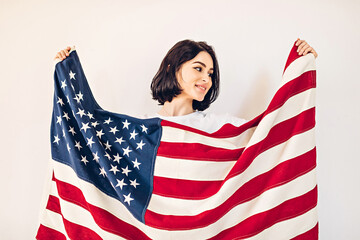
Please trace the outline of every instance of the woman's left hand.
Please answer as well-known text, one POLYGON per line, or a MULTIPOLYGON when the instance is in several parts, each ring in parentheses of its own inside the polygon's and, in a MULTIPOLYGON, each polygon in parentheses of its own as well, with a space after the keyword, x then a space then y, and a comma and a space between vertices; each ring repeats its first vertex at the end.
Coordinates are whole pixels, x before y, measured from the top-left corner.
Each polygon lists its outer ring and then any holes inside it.
POLYGON ((310 46, 305 40, 301 40, 298 38, 295 45, 299 47, 298 48, 297 51, 299 55, 304 55, 304 56, 309 52, 314 54, 315 58, 318 56, 318 55, 315 50, 311 47, 310 46))

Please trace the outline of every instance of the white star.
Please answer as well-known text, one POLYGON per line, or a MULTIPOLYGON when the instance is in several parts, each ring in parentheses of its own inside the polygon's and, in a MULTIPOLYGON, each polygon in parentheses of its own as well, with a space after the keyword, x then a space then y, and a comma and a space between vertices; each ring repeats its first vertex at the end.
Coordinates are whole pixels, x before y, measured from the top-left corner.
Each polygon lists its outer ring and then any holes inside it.
POLYGON ((100 170, 100 174, 98 175, 102 175, 104 177, 107 175, 105 169, 103 168, 99 168, 100 170))
POLYGON ((110 127, 111 130, 109 131, 111 132, 115 135, 116 132, 120 130, 117 130, 117 129, 116 125, 114 128, 110 127))
POLYGON ((91 124, 94 128, 98 125, 100 124, 96 121, 94 122, 91 123, 91 124))
POLYGON ((70 75, 70 79, 72 79, 77 80, 75 78, 75 74, 77 73, 73 73, 70 69, 69 77, 70 75))
POLYGON ((67 87, 65 80, 66 82, 66 78, 64 81, 61 81, 61 88, 63 88, 65 90, 66 85, 67 87))
POLYGON ((67 149, 69 153, 70 152, 70 148, 71 149, 68 143, 67 145, 67 149))
POLYGON ((94 158, 92 159, 95 160, 97 162, 99 162, 99 156, 97 154, 99 153, 95 152, 97 153, 92 153, 94 158))
POLYGON ((131 161, 134 163, 134 168, 135 168, 139 169, 139 165, 142 163, 138 162, 137 158, 136 157, 135 161, 131 161))
POLYGON ((129 145, 126 149, 122 148, 124 152, 123 155, 123 156, 126 155, 129 157, 129 153, 133 151, 129 149, 129 145))
POLYGON ((122 121, 123 125, 123 130, 125 128, 129 129, 129 127, 127 127, 131 124, 127 121, 127 118, 123 123, 122 121))
POLYGON ((64 138, 65 136, 65 131, 66 130, 62 129, 63 135, 64 138))
POLYGON ((119 153, 116 154, 118 155, 113 155, 114 159, 113 161, 115 162, 115 161, 119 164, 120 164, 120 160, 123 158, 119 156, 119 153))
POLYGON ((111 157, 107 151, 106 154, 103 156, 105 156, 109 159, 107 160, 111 160, 111 157))
POLYGON ((62 116, 57 116, 57 122, 55 123, 59 123, 60 126, 62 121, 61 117, 62 116))
POLYGON ((64 110, 63 113, 64 113, 63 117, 66 118, 67 121, 71 119, 70 118, 68 115, 68 112, 67 114, 64 110))
POLYGON ((78 108, 79 111, 75 114, 79 114, 82 119, 83 114, 84 115, 86 115, 83 109, 78 108))
POLYGON ((83 99, 83 94, 81 92, 80 90, 78 94, 76 94, 80 102, 81 99, 82 101, 83 99))
POLYGON ((77 147, 80 152, 80 148, 82 148, 82 146, 80 144, 80 140, 78 143, 75 139, 75 144, 76 142, 75 147, 77 147))
POLYGON ((136 134, 137 135, 139 134, 135 132, 135 128, 131 134, 130 132, 131 137, 129 138, 132 139, 132 137, 135 141, 136 134))
MULTIPOLYGON (((80 100, 76 94, 75 97, 72 99, 74 99, 78 102, 76 103, 80 103, 80 100)), ((71 86, 73 86, 72 84, 71 86)))
POLYGON ((120 172, 117 168, 116 164, 114 167, 111 163, 111 169, 108 171, 113 171, 113 172, 115 176, 117 172, 120 172))
POLYGON ((69 128, 70 128, 68 132, 71 132, 74 137, 74 133, 75 135, 76 133, 73 127, 69 126, 69 128))
POLYGON ((114 142, 117 142, 121 145, 122 142, 125 142, 125 140, 123 140, 123 137, 119 138, 116 137, 117 140, 114 142))
POLYGON ((142 133, 143 132, 147 133, 148 128, 146 128, 143 124, 141 125, 142 129, 142 133))
POLYGON ((102 129, 99 131, 96 130, 96 135, 100 140, 101 138, 101 136, 105 134, 102 132, 104 130, 102 129))
POLYGON ((120 182, 118 179, 116 179, 118 183, 117 183, 116 187, 120 187, 121 191, 123 189, 121 188, 125 185, 126 185, 128 184, 124 183, 124 179, 123 178, 120 182))
POLYGON ((84 124, 82 121, 82 126, 80 130, 84 130, 85 134, 86 132, 86 130, 92 128, 88 126, 89 123, 84 124))
POLYGON ((75 89, 72 83, 71 82, 71 86, 73 90, 74 92, 75 90, 75 89))
POLYGON ((124 202, 125 202, 129 203, 127 204, 130 205, 130 201, 135 200, 129 196, 132 194, 130 193, 127 195, 123 195, 125 198, 124 202))
POLYGON ((76 117, 74 111, 72 110, 73 117, 76 117))
POLYGON ((93 116, 93 114, 91 114, 88 110, 87 116, 91 119, 95 118, 93 116))
POLYGON ((110 124, 110 122, 113 122, 109 116, 109 119, 104 121, 104 124, 110 124))
POLYGON ((142 147, 146 144, 144 143, 143 143, 142 139, 139 143, 135 143, 137 144, 137 148, 136 149, 140 148, 142 151, 142 147))
POLYGON ((93 136, 90 137, 92 138, 87 138, 88 142, 87 143, 88 146, 89 144, 91 149, 92 145, 92 144, 96 143, 92 140, 93 136))
POLYGON ((69 97, 70 96, 66 95, 67 101, 68 104, 70 102, 69 97))
POLYGON ((56 136, 54 136, 55 139, 53 143, 57 143, 59 146, 59 142, 60 140, 57 134, 56 136))
POLYGON ((81 155, 82 158, 81 161, 82 162, 86 165, 87 162, 88 164, 88 159, 87 161, 86 156, 83 156, 81 155))
POLYGON ((59 96, 58 99, 57 103, 60 103, 61 106, 65 105, 63 102, 63 101, 59 96))
POLYGON ((105 144, 104 142, 105 148, 105 150, 109 149, 111 152, 111 146, 113 146, 109 144, 109 142, 108 140, 105 144))
POLYGON ((131 170, 129 170, 127 165, 126 168, 120 168, 123 170, 122 173, 122 174, 126 174, 124 175, 128 176, 128 173, 133 171, 131 170))
POLYGON ((132 183, 129 184, 132 185, 135 189, 137 185, 141 185, 140 184, 136 182, 136 178, 135 180, 131 181, 133 180, 128 180, 132 183))

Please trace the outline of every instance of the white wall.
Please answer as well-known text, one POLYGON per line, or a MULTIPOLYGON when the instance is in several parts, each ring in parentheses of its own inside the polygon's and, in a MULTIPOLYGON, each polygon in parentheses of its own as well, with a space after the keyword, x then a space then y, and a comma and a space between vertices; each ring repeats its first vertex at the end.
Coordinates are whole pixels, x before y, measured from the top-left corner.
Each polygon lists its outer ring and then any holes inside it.
POLYGON ((50 127, 53 91, 53 59, 57 51, 69 45, 75 45, 90 85, 99 104, 107 110, 133 115, 156 112, 158 108, 155 102, 151 100, 149 85, 167 51, 178 41, 188 38, 198 41, 204 40, 214 47, 220 64, 222 85, 219 99, 211 106, 210 111, 220 113, 227 112, 248 119, 257 115, 266 107, 279 84, 283 68, 293 42, 299 37, 308 41, 319 54, 317 61, 317 146, 318 152, 319 222, 321 239, 360 239, 359 219, 360 145, 359 75, 356 69, 359 65, 360 41, 359 21, 360 1, 328 0, 278 1, 181 1, 177 4, 173 1, 40 1, 2 1, 0 5, 0 99, 1 108, 0 129, 1 164, 0 239, 33 239, 37 229, 41 198, 46 176, 45 172, 50 158, 50 127))

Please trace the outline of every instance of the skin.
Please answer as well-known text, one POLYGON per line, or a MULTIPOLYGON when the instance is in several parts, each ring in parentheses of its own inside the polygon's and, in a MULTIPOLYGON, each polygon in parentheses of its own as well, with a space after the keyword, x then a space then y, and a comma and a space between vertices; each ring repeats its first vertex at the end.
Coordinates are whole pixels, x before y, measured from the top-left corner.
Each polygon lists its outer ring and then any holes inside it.
MULTIPOLYGON (((181 116, 195 112, 192 108, 192 100, 202 101, 212 85, 211 76, 213 72, 213 62, 211 56, 207 52, 203 51, 192 59, 184 63, 176 74, 176 77, 182 89, 181 94, 176 97, 170 102, 165 102, 163 106, 158 113, 163 116, 181 116)), ((299 55, 305 55, 312 52, 316 59, 318 55, 316 52, 305 40, 301 40, 298 38, 295 44, 297 47, 297 51, 299 55)), ((54 59, 64 60, 69 54, 71 48, 70 46, 58 52, 54 59)))

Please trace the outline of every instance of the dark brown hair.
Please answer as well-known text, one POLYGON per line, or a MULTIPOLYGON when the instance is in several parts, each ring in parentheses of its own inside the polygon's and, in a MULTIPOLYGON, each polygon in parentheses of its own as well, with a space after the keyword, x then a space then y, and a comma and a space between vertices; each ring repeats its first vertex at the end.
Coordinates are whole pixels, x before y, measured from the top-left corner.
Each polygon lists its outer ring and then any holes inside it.
POLYGON ((157 73, 154 77, 151 83, 152 98, 158 101, 161 106, 167 101, 171 102, 173 98, 180 94, 182 90, 176 78, 176 73, 180 68, 182 64, 194 58, 200 51, 206 51, 211 56, 213 63, 212 86, 201 102, 194 100, 192 106, 194 110, 199 110, 201 111, 207 109, 210 105, 213 102, 217 99, 219 92, 219 68, 215 53, 212 46, 209 46, 206 42, 202 41, 197 42, 187 39, 178 42, 170 49, 164 58, 157 73))

